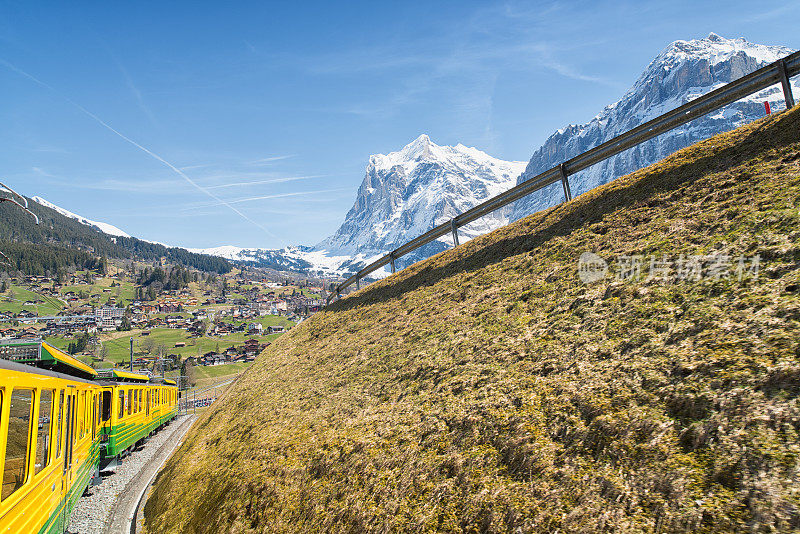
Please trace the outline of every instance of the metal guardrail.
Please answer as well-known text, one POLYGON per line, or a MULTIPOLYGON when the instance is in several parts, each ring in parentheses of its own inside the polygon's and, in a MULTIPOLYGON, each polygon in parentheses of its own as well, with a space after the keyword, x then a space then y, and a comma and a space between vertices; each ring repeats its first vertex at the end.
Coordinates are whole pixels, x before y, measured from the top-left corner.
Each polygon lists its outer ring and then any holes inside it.
POLYGON ((327 299, 327 305, 335 298, 341 298, 341 291, 352 284, 360 289, 360 280, 370 273, 387 265, 395 272, 395 260, 410 252, 451 232, 455 247, 459 246, 458 228, 532 193, 560 181, 562 185, 566 202, 572 199, 568 177, 657 136, 754 93, 779 83, 782 87, 787 109, 795 105, 789 81, 791 77, 800 73, 800 50, 676 108, 568 160, 502 193, 483 202, 411 240, 355 273, 337 286, 327 299))

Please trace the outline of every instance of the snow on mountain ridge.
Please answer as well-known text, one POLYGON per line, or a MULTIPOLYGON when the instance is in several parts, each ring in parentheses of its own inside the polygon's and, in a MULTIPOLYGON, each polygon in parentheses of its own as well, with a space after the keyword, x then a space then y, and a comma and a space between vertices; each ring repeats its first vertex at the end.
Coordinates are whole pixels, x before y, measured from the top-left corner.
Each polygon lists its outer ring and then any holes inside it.
MULTIPOLYGON (((425 232, 434 226, 513 186, 517 176, 524 168, 524 162, 508 162, 494 158, 479 150, 459 144, 455 146, 441 146, 432 142, 427 134, 423 134, 398 151, 370 156, 363 181, 359 189, 355 203, 337 232, 317 245, 315 251, 326 251, 329 255, 342 256, 361 254, 372 257, 384 254, 403 243, 425 232)), ((501 210, 460 230, 464 239, 469 239, 507 223, 507 213, 501 210)), ((447 236, 437 247, 443 248, 451 238, 447 236)))
POLYGON ((74 219, 83 224, 97 228, 101 231, 112 236, 127 237, 131 237, 130 235, 117 227, 110 224, 91 220, 60 207, 38 196, 35 196, 30 199, 43 206, 54 210, 66 217, 74 219))
POLYGON ((208 248, 187 248, 186 250, 193 253, 205 254, 220 257, 231 260, 238 260, 242 257, 242 252, 248 250, 259 250, 257 249, 247 249, 230 245, 225 245, 221 246, 208 248))
MULTIPOLYGON (((259 266, 273 268, 279 270, 299 271, 318 276, 344 276, 359 269, 363 265, 378 259, 380 255, 366 256, 360 253, 355 256, 343 255, 332 255, 324 250, 319 251, 310 249, 306 247, 295 247, 291 246, 281 249, 245 248, 229 245, 207 248, 191 248, 186 250, 191 252, 221 257, 233 261, 252 263, 259 266)), ((380 278, 388 275, 388 273, 376 272, 371 275, 372 278, 380 278)))
MULTIPOLYGON (((792 53, 790 48, 750 43, 742 38, 727 39, 713 33, 708 38, 673 42, 659 53, 620 100, 604 107, 602 111, 587 123, 580 125, 569 125, 556 131, 533 154, 524 172, 516 183, 521 183, 565 161, 637 126, 764 66, 792 53)), ((577 195, 616 178, 658 161, 679 149, 716 134, 735 128, 764 114, 763 101, 768 101, 774 111, 785 108, 782 91, 777 84, 650 140, 570 177, 572 195, 577 195)), ((564 199, 560 185, 556 184, 516 202, 510 219, 515 220, 560 202, 564 199)), ((792 84, 798 92, 800 81, 794 80, 792 84)))

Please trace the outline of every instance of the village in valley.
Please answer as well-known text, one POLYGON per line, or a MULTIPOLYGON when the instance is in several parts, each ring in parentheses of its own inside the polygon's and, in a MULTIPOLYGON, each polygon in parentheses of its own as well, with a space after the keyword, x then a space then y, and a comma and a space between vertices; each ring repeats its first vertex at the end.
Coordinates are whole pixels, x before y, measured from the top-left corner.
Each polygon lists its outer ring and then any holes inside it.
POLYGON ((133 367, 136 371, 168 376, 187 375, 189 383, 240 372, 277 337, 320 310, 324 301, 326 282, 269 270, 241 267, 224 274, 208 273, 157 262, 150 264, 130 261, 113 263, 104 260, 97 270, 68 270, 36 276, 5 272, 0 273, 0 337, 7 339, 40 339, 97 368, 130 367, 133 352, 133 367))

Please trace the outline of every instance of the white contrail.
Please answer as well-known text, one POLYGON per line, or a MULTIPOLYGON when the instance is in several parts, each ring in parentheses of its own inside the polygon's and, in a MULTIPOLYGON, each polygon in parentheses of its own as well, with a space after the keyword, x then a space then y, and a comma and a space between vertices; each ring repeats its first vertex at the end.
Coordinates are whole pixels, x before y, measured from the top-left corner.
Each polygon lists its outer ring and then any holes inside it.
POLYGON ((253 224, 270 236, 279 240, 282 244, 286 244, 284 240, 270 231, 265 227, 252 219, 232 205, 208 190, 198 184, 178 168, 160 156, 115 129, 107 123, 81 105, 64 95, 48 84, 42 81, 5 60, 0 58, 0 62, 8 68, 44 87, 53 92, 80 110, 101 125, 124 140, 141 150, 153 158, 167 166, 194 187, 219 203, 226 206, 245 220, 253 224))

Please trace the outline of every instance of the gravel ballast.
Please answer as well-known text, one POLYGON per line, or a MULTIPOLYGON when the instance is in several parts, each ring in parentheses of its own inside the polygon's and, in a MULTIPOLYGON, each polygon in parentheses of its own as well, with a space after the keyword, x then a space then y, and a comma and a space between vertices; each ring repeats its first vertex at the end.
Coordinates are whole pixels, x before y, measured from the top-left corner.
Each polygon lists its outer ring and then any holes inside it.
POLYGON ((69 534, 98 534, 103 532, 107 525, 110 515, 122 496, 134 486, 134 481, 162 447, 177 439, 181 438, 183 433, 178 431, 186 426, 181 424, 187 416, 179 416, 149 439, 141 449, 135 451, 124 459, 121 465, 114 468, 114 474, 103 477, 102 483, 89 489, 88 493, 81 498, 72 513, 68 530, 69 534))

